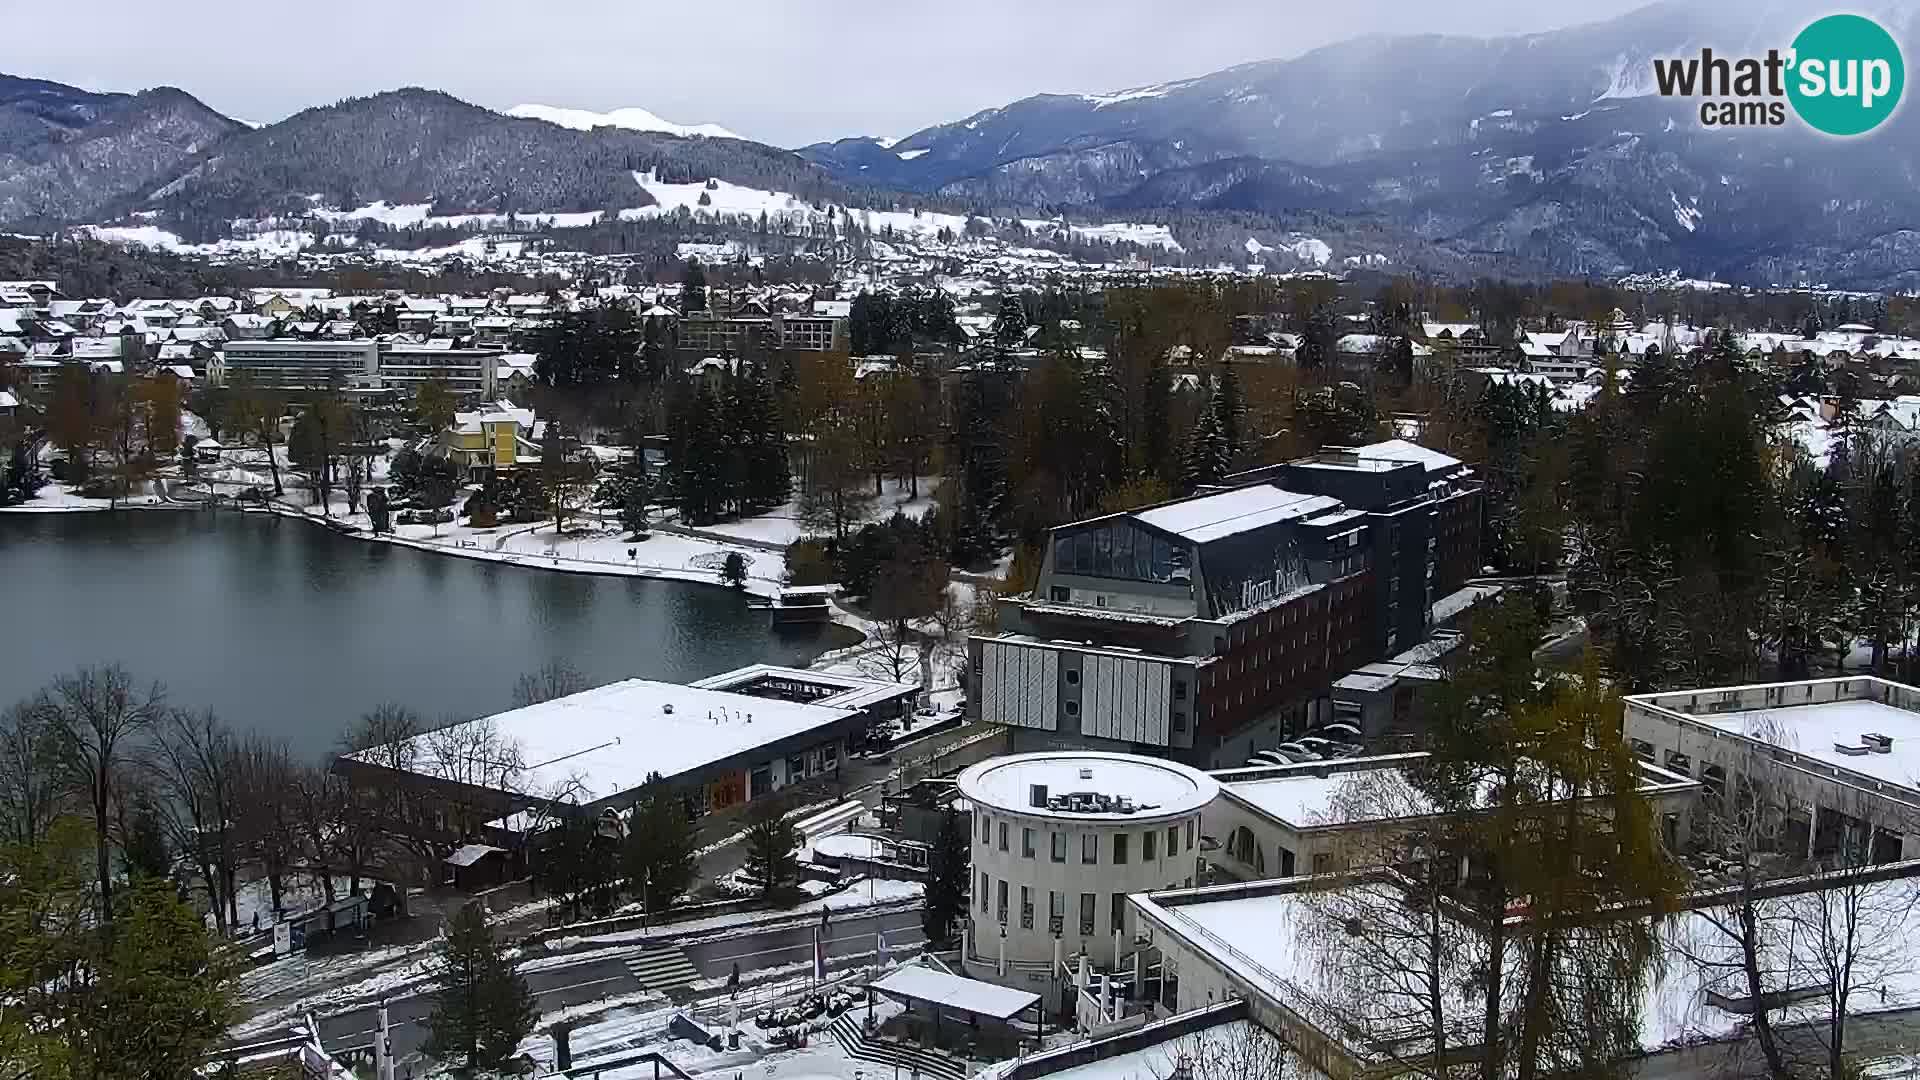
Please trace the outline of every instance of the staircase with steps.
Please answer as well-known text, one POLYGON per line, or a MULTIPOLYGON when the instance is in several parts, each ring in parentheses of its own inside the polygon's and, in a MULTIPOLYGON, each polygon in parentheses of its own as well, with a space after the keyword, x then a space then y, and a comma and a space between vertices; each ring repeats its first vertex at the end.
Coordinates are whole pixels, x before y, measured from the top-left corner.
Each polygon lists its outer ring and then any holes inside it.
POLYGON ((702 978, 679 946, 661 945, 645 947, 624 959, 625 965, 633 976, 644 988, 660 991, 687 986, 702 978))
POLYGON ((936 1051, 891 1042, 867 1039, 856 1016, 860 1011, 856 1009, 843 1014, 831 1024, 829 1030, 848 1055, 856 1059, 898 1066, 903 1077, 915 1074, 935 1080, 965 1080, 969 1071, 966 1066, 947 1055, 936 1051))

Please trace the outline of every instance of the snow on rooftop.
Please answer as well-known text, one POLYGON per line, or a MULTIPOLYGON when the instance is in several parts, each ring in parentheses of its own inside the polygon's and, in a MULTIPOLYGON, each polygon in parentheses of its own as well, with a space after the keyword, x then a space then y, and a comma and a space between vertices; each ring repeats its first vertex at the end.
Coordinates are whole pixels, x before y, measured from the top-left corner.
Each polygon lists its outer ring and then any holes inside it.
POLYGON ((1204 543, 1296 518, 1311 516, 1340 508, 1343 504, 1335 497, 1289 492, 1269 484, 1257 484, 1198 497, 1138 512, 1133 516, 1148 525, 1174 533, 1197 543, 1204 543))
MULTIPOLYGON (((1047 1080, 1163 1080, 1176 1074, 1183 1063, 1192 1066, 1195 1058, 1203 1055, 1209 1043, 1220 1052, 1229 1053, 1259 1044, 1262 1032, 1249 1020, 1232 1020, 1182 1036, 1175 1036, 1153 1042, 1138 1049, 1047 1074, 1047 1080)), ((1287 1075, 1307 1080, 1321 1075, 1303 1061, 1292 1061, 1287 1075)), ((1195 1070, 1193 1075, 1206 1075, 1195 1070)), ((1175 1020, 1161 1021, 1170 1024, 1175 1020)))
POLYGON ((1032 815, 1079 819, 1115 820, 1152 819, 1191 813, 1209 804, 1219 792, 1219 783, 1209 775, 1184 765, 1160 759, 1099 752, 1042 752, 994 758, 967 768, 957 779, 961 794, 976 803, 1003 810, 1032 815), (1045 786, 1049 797, 1088 793, 1132 800, 1134 812, 1050 809, 1030 805, 1034 786, 1045 786))
POLYGON ((1841 700, 1814 704, 1711 713, 1688 713, 1694 721, 1726 732, 1747 736, 1777 745, 1823 763, 1909 789, 1920 786, 1920 714, 1873 700, 1841 700), (1888 753, 1845 754, 1836 749, 1836 744, 1858 747, 1867 733, 1889 736, 1893 742, 1888 753))
MULTIPOLYGON (((492 723, 500 739, 516 746, 526 767, 520 781, 527 791, 553 791, 577 780, 579 803, 589 803, 638 788, 652 771, 670 779, 785 738, 813 731, 855 715, 849 710, 744 695, 643 679, 630 679, 467 723, 492 723)), ((422 758, 431 756, 435 732, 414 738, 422 758)))
POLYGON ((1458 467, 1463 463, 1458 459, 1406 440, 1394 439, 1355 448, 1354 452, 1364 459, 1410 461, 1419 462, 1429 473, 1445 471, 1458 467))
MULTIPOLYGON (((1341 904, 1320 905, 1313 895, 1287 886, 1249 896, 1241 885, 1134 898, 1137 905, 1206 952, 1208 962, 1261 986, 1365 1059, 1378 1050, 1352 1041, 1356 1033, 1402 1031, 1405 1020, 1391 1012, 1367 1020, 1366 996, 1378 992, 1363 978, 1343 977, 1354 965, 1342 955, 1351 936, 1327 921, 1347 909, 1341 904), (1355 1033, 1341 1018, 1359 1021, 1364 1030, 1355 1033)), ((1694 909, 1670 917, 1657 929, 1665 955, 1656 960, 1639 1003, 1637 1041, 1645 1052, 1735 1034, 1751 1022, 1749 1014, 1718 1006, 1709 994, 1724 995, 1736 1009, 1746 996, 1736 944, 1714 926, 1707 914, 1694 909)), ((1864 886, 1862 933, 1872 938, 1874 992, 1854 995, 1854 1008, 1863 1013, 1908 1008, 1920 1001, 1920 967, 1902 930, 1907 913, 1915 908, 1920 880, 1907 876, 1864 886)), ((1819 934, 1765 934, 1759 961, 1769 986, 1813 987, 1822 983, 1819 934)), ((1769 899, 1767 917, 1778 923, 1797 917, 1803 926, 1818 915, 1821 894, 1809 891, 1769 899)), ((1467 982, 1448 979, 1443 1006, 1449 1015, 1470 1028, 1477 1017, 1477 1005, 1463 993, 1467 982)), ((1777 1010, 1775 1024, 1804 1024, 1825 1014, 1823 995, 1777 1010)), ((1379 894, 1356 902, 1362 905, 1398 903, 1393 887, 1383 880, 1361 880, 1341 888, 1379 894)), ((1464 926, 1449 932, 1464 942, 1473 933, 1464 926)), ((1520 970, 1517 956, 1509 956, 1509 970, 1520 970)))
POLYGON ((1040 1002, 1037 994, 946 973, 926 966, 914 964, 901 967, 873 983, 874 989, 922 1001, 928 1001, 980 1015, 998 1018, 1009 1018, 1040 1002))
MULTIPOLYGON (((894 698, 917 694, 921 688, 916 684, 884 681, 822 671, 765 664, 756 664, 696 681, 690 684, 694 688, 724 691, 750 696, 756 696, 740 687, 770 680, 782 680, 833 689, 812 703, 822 707, 842 709, 860 709, 894 698)), ((783 595, 789 595, 809 587, 782 588, 783 595)), ((831 587, 821 587, 830 595, 831 587)))

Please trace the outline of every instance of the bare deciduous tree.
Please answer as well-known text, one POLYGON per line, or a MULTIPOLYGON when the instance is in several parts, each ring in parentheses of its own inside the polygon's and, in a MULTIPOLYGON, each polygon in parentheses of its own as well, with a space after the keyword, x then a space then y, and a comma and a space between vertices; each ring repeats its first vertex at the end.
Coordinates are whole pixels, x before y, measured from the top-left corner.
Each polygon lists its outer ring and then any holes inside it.
POLYGON ((1827 1076, 1848 1076, 1849 1010, 1855 1007, 1857 997, 1876 993, 1884 1003, 1888 986, 1914 970, 1909 919, 1920 904, 1920 885, 1911 879, 1874 881, 1854 872, 1831 885, 1782 898, 1796 965, 1806 972, 1800 982, 1820 987, 1823 1010, 1806 1024, 1827 1054, 1827 1076))
POLYGON ((125 670, 115 665, 82 669, 73 675, 60 677, 29 706, 49 730, 58 775, 69 789, 87 796, 96 833, 96 862, 102 918, 111 921, 113 878, 110 858, 115 807, 129 752, 164 712, 164 688, 156 682, 143 692, 125 670))
POLYGON ((0 841, 29 845, 39 842, 58 814, 61 796, 50 734, 40 713, 25 701, 0 712, 0 841))
POLYGON ((578 693, 590 688, 586 677, 564 660, 554 660, 534 671, 522 674, 516 682, 513 697, 516 707, 525 707, 578 693))
POLYGON ((1451 1053, 1479 1043, 1480 1011, 1460 992, 1482 960, 1486 942, 1450 897, 1458 882, 1457 859, 1438 847, 1436 836, 1380 822, 1421 820, 1431 812, 1431 803, 1396 769, 1369 769, 1343 774, 1329 801, 1324 824, 1343 824, 1332 860, 1337 870, 1314 878, 1314 888, 1303 894, 1298 930, 1316 960, 1315 1006, 1345 1030, 1394 1031, 1400 1036, 1380 1043, 1404 1071, 1438 1080, 1452 1075, 1451 1053))
POLYGON ((158 808, 173 847, 191 861, 203 884, 219 930, 231 933, 237 918, 236 887, 240 856, 235 834, 241 804, 235 739, 211 710, 197 713, 176 709, 169 710, 157 728, 147 768, 149 781, 159 793, 158 808))
MULTIPOLYGON (((301 766, 296 768, 290 805, 292 821, 298 836, 308 874, 320 888, 329 905, 337 898, 332 873, 336 863, 349 857, 341 842, 347 832, 350 813, 346 786, 342 779, 320 768, 301 766)), ((357 877, 352 887, 357 889, 357 877)))
POLYGON ((1311 1075, 1311 1071, 1298 1068, 1293 1054, 1279 1038, 1248 1020, 1206 1029, 1178 1038, 1156 1052, 1162 1060, 1149 1066, 1153 1074, 1161 1080, 1286 1080, 1297 1075, 1311 1075))
POLYGON ((284 741, 250 736, 238 746, 238 783, 241 835, 244 850, 260 863, 269 886, 270 902, 275 913, 282 911, 289 880, 300 860, 302 848, 296 813, 298 770, 284 741))

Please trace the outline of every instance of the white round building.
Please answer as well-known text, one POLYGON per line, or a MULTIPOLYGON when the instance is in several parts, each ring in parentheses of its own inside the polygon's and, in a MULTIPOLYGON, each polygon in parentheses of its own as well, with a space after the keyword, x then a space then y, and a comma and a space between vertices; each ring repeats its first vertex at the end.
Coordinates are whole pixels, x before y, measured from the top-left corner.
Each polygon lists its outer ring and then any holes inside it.
POLYGON ((969 975, 1024 987, 1050 978, 1055 958, 1085 952, 1093 963, 1109 968, 1127 951, 1121 940, 1127 894, 1190 886, 1196 882, 1201 811, 1218 795, 1219 783, 1203 772, 1166 760, 1114 753, 1065 751, 1022 754, 991 759, 966 769, 958 778, 959 793, 971 803, 973 892, 970 925, 962 955, 969 975))

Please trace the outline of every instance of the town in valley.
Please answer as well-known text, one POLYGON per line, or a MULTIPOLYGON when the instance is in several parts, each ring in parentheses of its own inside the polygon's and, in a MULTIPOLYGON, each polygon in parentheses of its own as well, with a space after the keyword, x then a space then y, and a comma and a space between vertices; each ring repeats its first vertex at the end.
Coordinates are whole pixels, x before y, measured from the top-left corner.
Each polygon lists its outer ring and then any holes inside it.
MULTIPOLYGON (((0 1080, 570 1078, 712 1080, 1530 1080, 1556 1077, 1899 1078, 1920 1066, 1920 315, 1913 231, 1914 112, 1856 134, 1782 89, 1770 133, 1705 133, 1651 72, 1722 24, 1670 1, 1634 10, 1536 13, 1529 32, 1325 13, 1293 55, 1109 93, 1042 93, 893 138, 788 133, 778 110, 681 125, 647 110, 529 106, 512 72, 479 104, 418 87, 310 102, 273 124, 237 120, 182 89, 85 89, 1 47, 0 154, 0 591, 13 618, 0 661, 0 1080)), ((1920 18, 1875 12, 1893 49, 1920 18)), ((1751 13, 1755 40, 1809 21, 1751 13)))

